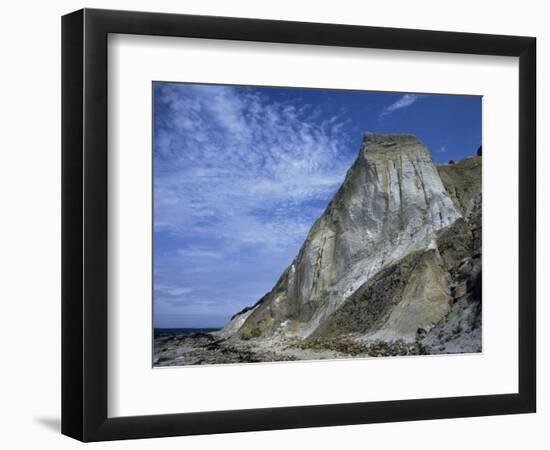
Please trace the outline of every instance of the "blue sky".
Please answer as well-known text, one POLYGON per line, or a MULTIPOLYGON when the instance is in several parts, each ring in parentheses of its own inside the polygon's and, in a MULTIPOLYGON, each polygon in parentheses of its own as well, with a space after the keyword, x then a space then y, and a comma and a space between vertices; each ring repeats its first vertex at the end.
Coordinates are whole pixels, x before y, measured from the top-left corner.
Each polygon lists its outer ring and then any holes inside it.
POLYGON ((481 142, 481 97, 284 88, 244 87, 155 82, 153 86, 154 166, 154 327, 222 327, 235 312, 254 303, 271 288, 297 253, 311 225, 322 213, 357 155, 364 132, 413 133, 428 145, 435 162, 442 163, 474 155, 481 142))

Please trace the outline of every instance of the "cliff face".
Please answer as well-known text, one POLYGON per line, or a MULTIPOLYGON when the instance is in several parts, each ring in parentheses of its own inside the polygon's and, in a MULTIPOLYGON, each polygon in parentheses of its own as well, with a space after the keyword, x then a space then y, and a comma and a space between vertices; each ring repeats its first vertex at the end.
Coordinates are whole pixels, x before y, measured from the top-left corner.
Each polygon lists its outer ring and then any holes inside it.
MULTIPOLYGON (((312 227, 299 253, 270 292, 253 307, 234 316, 220 334, 225 337, 280 340, 292 337, 316 339, 349 335, 364 339, 393 341, 401 339, 411 341, 426 336, 453 311, 455 294, 452 268, 473 251, 474 239, 471 226, 480 211, 480 188, 472 175, 471 184, 465 185, 460 170, 471 173, 471 168, 457 165, 436 167, 426 146, 412 135, 392 135, 366 134, 358 158, 349 170, 344 182, 323 214, 312 227), (446 230, 452 229, 461 239, 444 239, 446 230), (464 234, 468 242, 456 249, 464 234)), ((482 224, 479 219, 479 246, 482 224)))
POLYGON ((453 200, 456 206, 470 226, 476 240, 476 246, 481 248, 481 235, 482 177, 482 160, 481 156, 467 158, 455 164, 442 165, 438 166, 438 171, 446 190, 453 200))

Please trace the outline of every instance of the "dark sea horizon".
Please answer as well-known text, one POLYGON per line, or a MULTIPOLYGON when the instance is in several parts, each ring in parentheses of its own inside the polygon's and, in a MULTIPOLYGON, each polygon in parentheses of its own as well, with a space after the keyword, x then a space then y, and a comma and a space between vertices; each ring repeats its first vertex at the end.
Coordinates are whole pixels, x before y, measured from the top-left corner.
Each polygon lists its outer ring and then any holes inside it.
POLYGON ((182 336, 200 332, 205 333, 221 330, 221 327, 217 328, 154 328, 154 338, 160 337, 177 336, 182 336))

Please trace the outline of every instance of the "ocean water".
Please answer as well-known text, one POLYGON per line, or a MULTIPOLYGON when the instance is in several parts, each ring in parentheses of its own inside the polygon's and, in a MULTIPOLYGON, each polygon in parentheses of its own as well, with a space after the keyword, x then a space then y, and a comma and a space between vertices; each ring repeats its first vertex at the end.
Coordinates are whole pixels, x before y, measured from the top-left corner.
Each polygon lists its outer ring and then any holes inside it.
POLYGON ((219 330, 221 328, 154 328, 154 338, 160 337, 177 336, 182 336, 191 334, 201 332, 205 333, 219 330))

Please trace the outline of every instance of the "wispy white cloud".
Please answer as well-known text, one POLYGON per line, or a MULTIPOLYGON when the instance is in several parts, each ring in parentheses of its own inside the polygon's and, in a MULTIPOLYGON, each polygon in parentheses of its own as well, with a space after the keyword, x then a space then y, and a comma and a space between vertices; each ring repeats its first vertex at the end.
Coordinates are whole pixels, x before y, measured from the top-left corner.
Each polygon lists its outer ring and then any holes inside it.
POLYGON ((176 250, 177 255, 182 256, 186 258, 195 258, 218 259, 223 259, 223 255, 218 252, 210 250, 206 250, 191 246, 193 247, 187 248, 181 248, 176 250))
POLYGON ((170 297, 182 297, 189 293, 193 292, 193 289, 186 287, 180 286, 178 287, 169 285, 159 284, 155 284, 155 291, 161 294, 166 295, 170 297))
POLYGON ((239 92, 233 88, 220 86, 166 85, 160 91, 160 101, 168 110, 162 125, 157 131, 155 146, 155 230, 194 237, 216 237, 228 245, 254 243, 279 248, 304 237, 304 229, 309 227, 311 218, 322 212, 315 206, 316 200, 326 200, 340 184, 350 163, 349 156, 343 156, 341 149, 346 143, 347 136, 342 133, 343 122, 336 115, 319 125, 309 118, 316 112, 290 104, 269 101, 253 89, 239 92))
POLYGON ((221 86, 164 84, 156 86, 154 182, 154 226, 156 234, 172 241, 173 245, 155 251, 155 284, 169 286, 171 291, 155 289, 155 315, 175 319, 184 314, 188 319, 197 314, 207 317, 228 317, 239 309, 256 301, 272 284, 297 252, 309 229, 341 183, 355 155, 349 151, 350 138, 345 131, 346 120, 340 115, 325 116, 318 108, 298 100, 286 101, 267 95, 256 89, 221 86), (181 291, 180 297, 171 294, 189 286, 193 288, 192 292, 181 291))
POLYGON ((423 96, 415 94, 405 94, 393 103, 386 107, 380 112, 379 117, 381 119, 398 110, 409 107, 415 103, 419 99, 423 96))

